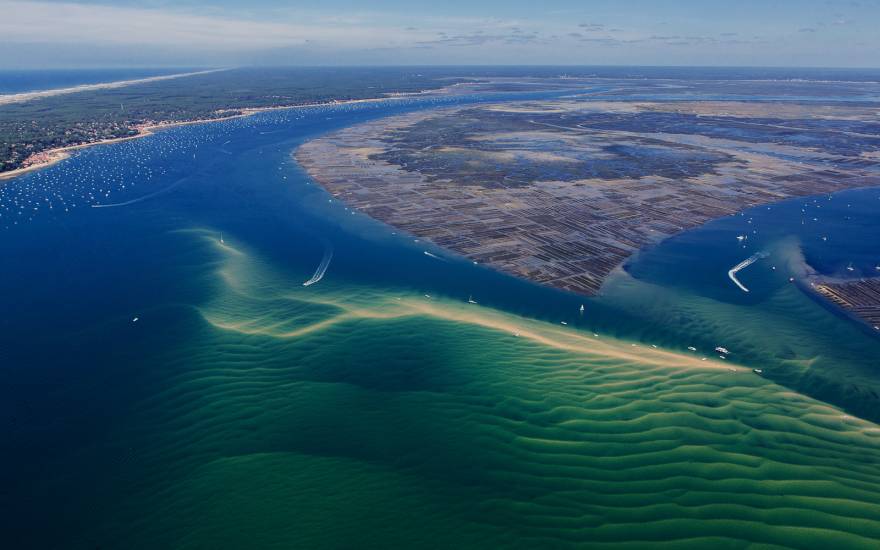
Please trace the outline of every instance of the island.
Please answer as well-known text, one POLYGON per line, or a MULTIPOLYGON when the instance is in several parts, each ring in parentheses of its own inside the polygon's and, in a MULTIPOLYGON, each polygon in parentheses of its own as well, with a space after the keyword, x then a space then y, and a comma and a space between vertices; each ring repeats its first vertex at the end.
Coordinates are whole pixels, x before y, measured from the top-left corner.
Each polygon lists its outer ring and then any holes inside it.
MULTIPOLYGON (((305 143, 294 153, 298 162, 335 197, 378 220, 472 260, 520 278, 588 296, 599 293, 606 278, 639 249, 710 220, 739 213, 745 209, 790 198, 880 184, 880 115, 873 106, 858 101, 824 102, 819 97, 804 100, 782 84, 741 83, 739 89, 754 93, 774 89, 794 97, 786 101, 713 99, 665 101, 640 99, 645 82, 603 82, 606 91, 546 99, 448 107, 396 116, 353 126, 305 143)), ((719 96, 721 84, 688 83, 706 97, 719 96)))

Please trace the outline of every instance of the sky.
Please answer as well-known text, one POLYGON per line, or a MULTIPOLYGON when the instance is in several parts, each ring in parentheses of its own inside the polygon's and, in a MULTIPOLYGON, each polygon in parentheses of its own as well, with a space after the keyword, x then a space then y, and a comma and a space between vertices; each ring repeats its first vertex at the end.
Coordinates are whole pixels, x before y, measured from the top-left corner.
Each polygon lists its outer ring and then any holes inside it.
POLYGON ((678 1, 616 0, 438 0, 306 1, 230 0, 210 2, 199 0, 0 0, 0 68, 30 68, 294 65, 493 65, 497 64, 869 67, 880 67, 880 0, 682 0, 678 1))

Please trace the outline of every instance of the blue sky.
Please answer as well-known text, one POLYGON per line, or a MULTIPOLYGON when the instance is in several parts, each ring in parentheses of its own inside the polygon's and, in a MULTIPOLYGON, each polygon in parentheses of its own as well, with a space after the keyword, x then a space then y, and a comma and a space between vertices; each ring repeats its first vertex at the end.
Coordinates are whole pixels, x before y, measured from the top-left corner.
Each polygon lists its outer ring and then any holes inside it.
POLYGON ((880 67, 880 0, 747 0, 657 1, 635 0, 528 1, 424 0, 358 2, 350 0, 271 2, 266 0, 205 2, 200 0, 39 0, 0 0, 0 67, 163 66, 282 64, 511 64, 738 65, 856 67, 880 67))

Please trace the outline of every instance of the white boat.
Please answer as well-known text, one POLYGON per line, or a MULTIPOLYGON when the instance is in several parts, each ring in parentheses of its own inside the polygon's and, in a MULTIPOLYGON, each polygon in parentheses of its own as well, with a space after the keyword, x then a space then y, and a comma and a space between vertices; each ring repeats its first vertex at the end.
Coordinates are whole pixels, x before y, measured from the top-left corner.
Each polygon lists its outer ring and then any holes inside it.
POLYGON ((762 374, 763 372, 763 370, 761 369, 753 369, 754 372, 758 374, 762 374))
POLYGON ((468 303, 475 304, 477 304, 477 302, 471 298, 473 297, 471 296, 469 296, 468 301, 468 303))
POLYGON ((691 351, 697 351, 697 349, 696 348, 692 346, 688 346, 688 348, 687 349, 691 351))
POLYGON ((719 346, 715 348, 715 351, 725 355, 729 355, 731 353, 725 347, 719 346))
POLYGON ((333 257, 333 248, 328 243, 321 261, 317 267, 312 277, 303 283, 303 286, 310 286, 317 283, 322 280, 333 257))
POLYGON ((580 313, 583 314, 585 310, 585 306, 582 304, 581 303, 579 310, 580 313))
POLYGON ((847 267, 846 269, 851 272, 854 271, 854 266, 853 268, 852 262, 850 262, 847 267))
POLYGON ((438 260, 442 260, 444 259, 428 251, 423 251, 424 255, 438 260))
POLYGON ((566 325, 569 324, 565 321, 564 321, 559 322, 563 325, 566 325))

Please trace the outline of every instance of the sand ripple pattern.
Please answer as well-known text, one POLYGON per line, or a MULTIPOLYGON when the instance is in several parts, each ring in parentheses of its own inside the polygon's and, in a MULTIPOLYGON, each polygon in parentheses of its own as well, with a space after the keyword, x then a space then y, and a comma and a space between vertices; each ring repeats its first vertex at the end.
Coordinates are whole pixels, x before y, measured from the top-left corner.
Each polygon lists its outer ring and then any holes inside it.
POLYGON ((208 230, 195 236, 216 249, 215 299, 195 309, 203 334, 188 353, 169 352, 162 379, 134 413, 151 431, 118 433, 119 443, 143 450, 126 468, 140 469, 129 498, 106 519, 102 540, 130 540, 134 520, 138 539, 154 547, 207 547, 642 548, 664 543, 676 548, 875 548, 880 536, 880 433, 877 426, 769 382, 746 369, 611 340, 462 303, 365 288, 353 293, 328 281, 304 289, 302 274, 281 274, 227 236, 223 245, 208 230))

